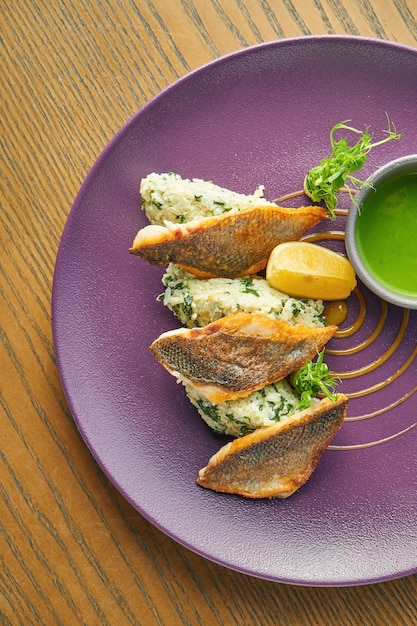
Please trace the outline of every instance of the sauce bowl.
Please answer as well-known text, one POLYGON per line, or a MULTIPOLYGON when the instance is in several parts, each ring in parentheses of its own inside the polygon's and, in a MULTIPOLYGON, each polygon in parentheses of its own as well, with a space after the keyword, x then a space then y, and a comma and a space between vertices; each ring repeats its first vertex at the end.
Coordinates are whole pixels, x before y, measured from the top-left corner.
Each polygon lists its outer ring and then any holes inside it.
POLYGON ((377 170, 358 190, 349 209, 346 221, 345 234, 346 251, 359 279, 374 293, 386 301, 398 306, 411 309, 417 309, 417 154, 401 157, 386 164, 377 170))

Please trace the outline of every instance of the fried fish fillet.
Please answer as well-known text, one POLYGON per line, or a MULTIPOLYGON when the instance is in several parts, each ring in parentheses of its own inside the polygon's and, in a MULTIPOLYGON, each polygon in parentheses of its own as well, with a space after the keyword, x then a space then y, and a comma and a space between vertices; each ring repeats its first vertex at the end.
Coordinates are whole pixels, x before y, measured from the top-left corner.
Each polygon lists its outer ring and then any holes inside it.
POLYGON ((346 414, 347 398, 340 393, 334 402, 326 398, 281 422, 274 425, 258 429, 250 434, 234 440, 224 446, 210 458, 207 466, 199 471, 197 482, 200 486, 219 492, 237 494, 251 498, 286 498, 291 495, 307 481, 317 466, 324 451, 342 424, 346 414))
POLYGON ((292 372, 298 369, 315 356, 336 332, 337 326, 330 325, 326 327, 311 328, 299 325, 294 326, 282 320, 274 320, 262 314, 254 314, 239 312, 220 319, 202 328, 186 329, 182 328, 164 333, 150 345, 150 349, 159 362, 171 373, 198 390, 199 394, 215 404, 245 396, 254 391, 288 376, 292 372))
POLYGON ((265 268, 270 254, 276 245, 283 242, 298 240, 307 231, 327 216, 327 210, 317 206, 304 207, 295 209, 283 208, 276 205, 267 205, 247 208, 231 214, 227 213, 188 222, 184 224, 176 224, 166 221, 165 226, 157 225, 148 225, 138 232, 129 251, 153 264, 164 265, 173 262, 202 278, 217 276, 224 277, 235 277, 256 273, 265 268))

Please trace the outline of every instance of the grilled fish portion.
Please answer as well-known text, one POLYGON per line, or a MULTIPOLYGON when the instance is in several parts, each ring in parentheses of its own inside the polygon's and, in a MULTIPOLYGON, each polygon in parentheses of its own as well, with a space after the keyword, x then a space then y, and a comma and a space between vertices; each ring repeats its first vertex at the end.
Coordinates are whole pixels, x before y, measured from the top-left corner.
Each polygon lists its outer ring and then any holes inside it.
POLYGON ((245 396, 252 392, 287 376, 313 358, 336 332, 338 326, 330 326, 319 328, 310 328, 303 326, 294 326, 282 320, 271 319, 265 315, 239 312, 220 319, 202 328, 180 329, 164 333, 150 345, 150 349, 159 362, 171 373, 198 390, 199 394, 215 404, 245 396))
POLYGON ((188 222, 184 224, 176 224, 166 221, 165 226, 157 225, 150 225, 141 229, 136 236, 130 252, 154 264, 167 265, 171 262, 178 264, 190 272, 202 278, 217 276, 224 277, 235 277, 256 273, 265 268, 270 254, 276 245, 283 242, 297 240, 307 231, 328 215, 326 209, 316 206, 293 209, 282 208, 276 205, 267 205, 243 209, 232 214, 222 214, 188 222))
POLYGON ((300 488, 309 478, 317 466, 324 451, 342 424, 346 414, 347 398, 341 393, 335 402, 325 398, 305 410, 295 414, 284 421, 271 426, 260 428, 250 434, 234 440, 221 448, 209 461, 207 466, 200 471, 196 482, 201 486, 219 492, 237 494, 251 498, 287 498, 300 488))

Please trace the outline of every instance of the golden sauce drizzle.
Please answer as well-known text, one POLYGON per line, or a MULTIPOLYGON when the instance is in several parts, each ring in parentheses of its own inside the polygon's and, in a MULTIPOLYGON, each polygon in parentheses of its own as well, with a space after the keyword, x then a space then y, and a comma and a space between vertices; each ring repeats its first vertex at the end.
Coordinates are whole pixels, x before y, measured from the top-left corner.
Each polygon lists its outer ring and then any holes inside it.
POLYGON ((373 361, 369 364, 357 369, 337 374, 337 378, 344 379, 351 378, 363 375, 374 370, 388 360, 401 343, 404 337, 407 328, 409 313, 405 308, 403 312, 402 323, 395 339, 392 343, 389 349, 387 349, 385 353, 373 361))
POLYGON ((324 318, 329 325, 335 325, 340 326, 346 319, 348 315, 348 306, 346 300, 335 300, 337 301, 330 302, 325 308, 323 315, 324 318))
MULTIPOLYGON (((385 301, 381 301, 381 307, 380 316, 376 327, 368 338, 355 346, 341 350, 333 349, 326 350, 327 354, 342 355, 346 355, 358 352, 369 346, 378 337, 384 326, 387 314, 387 304, 385 301)), ((363 322, 365 318, 366 310, 365 302, 362 294, 357 287, 357 292, 355 292, 359 299, 361 308, 359 316, 354 325, 344 329, 339 329, 335 335, 337 337, 347 336, 353 334, 363 322)))
MULTIPOLYGON (((402 320, 396 339, 387 351, 369 364, 356 370, 337 374, 337 378, 352 378, 373 371, 386 362, 402 342, 407 328, 409 311, 404 308, 402 320)), ((377 339, 385 325, 387 316, 387 303, 381 299, 381 307, 379 319, 375 328, 368 338, 356 345, 341 350, 326 348, 326 353, 340 356, 356 353, 368 347, 377 339)), ((348 398, 358 398, 380 390, 400 377, 413 362, 417 355, 417 344, 412 353, 399 369, 390 376, 368 388, 345 394, 348 398)), ((366 303, 360 287, 356 287, 353 293, 359 301, 359 313, 353 324, 337 331, 335 337, 347 337, 355 334, 361 327, 366 317, 366 303)), ((328 324, 340 325, 346 320, 348 313, 348 304, 344 301, 336 301, 326 306, 323 316, 328 324)), ((345 445, 329 445, 327 449, 338 450, 347 450, 362 449, 380 445, 397 438, 409 432, 417 426, 417 421, 410 426, 394 434, 378 440, 361 444, 345 445)), ((398 406, 417 392, 417 385, 389 405, 366 414, 345 418, 345 422, 350 422, 366 420, 388 412, 398 406)), ((301 238, 305 241, 314 242, 329 240, 344 240, 345 236, 343 231, 326 231, 307 235, 301 238)), ((282 198, 272 201, 278 204, 304 194, 303 190, 280 197, 282 198)), ((335 213, 342 216, 347 215, 348 209, 336 209, 335 213)), ((344 188, 338 191, 350 193, 344 188)))
MULTIPOLYGON (((356 287, 353 292, 357 298, 359 302, 359 312, 357 317, 353 324, 343 329, 339 329, 336 334, 337 337, 347 337, 352 335, 356 333, 360 328, 364 322, 366 317, 366 305, 364 297, 360 289, 356 287)), ((347 350, 344 350, 340 353, 345 354, 347 350)))
POLYGON ((303 237, 302 236, 302 240, 312 243, 313 242, 331 240, 339 240, 344 241, 345 235, 343 231, 327 231, 325 232, 319 232, 310 234, 303 237))
POLYGON ((304 191, 303 190, 299 190, 299 191, 292 192, 273 200, 272 202, 276 204, 283 203, 288 200, 297 197, 304 195, 304 191))
POLYGON ((346 393, 345 395, 349 398, 355 398, 370 394, 381 389, 394 381, 406 371, 417 355, 417 345, 410 356, 399 369, 397 369, 395 373, 383 380, 370 387, 356 392, 346 393))
POLYGON ((413 395, 417 390, 417 385, 405 394, 390 404, 382 408, 369 413, 357 416, 346 417, 345 420, 347 422, 361 421, 373 418, 382 414, 390 411, 401 404, 413 395))
MULTIPOLYGON (((304 190, 297 190, 299 191, 292 192, 284 195, 278 198, 271 201, 272 203, 277 204, 283 203, 287 201, 296 197, 299 197, 305 194, 304 190)), ((353 194, 357 192, 354 190, 350 190, 346 188, 342 188, 337 191, 340 193, 346 193, 353 194)), ((335 209, 334 212, 337 215, 346 215, 348 209, 335 209)))
POLYGON ((417 426, 417 422, 408 427, 394 434, 378 440, 361 444, 339 445, 330 444, 327 449, 338 450, 349 450, 369 448, 383 444, 393 440, 407 433, 413 429, 417 426))

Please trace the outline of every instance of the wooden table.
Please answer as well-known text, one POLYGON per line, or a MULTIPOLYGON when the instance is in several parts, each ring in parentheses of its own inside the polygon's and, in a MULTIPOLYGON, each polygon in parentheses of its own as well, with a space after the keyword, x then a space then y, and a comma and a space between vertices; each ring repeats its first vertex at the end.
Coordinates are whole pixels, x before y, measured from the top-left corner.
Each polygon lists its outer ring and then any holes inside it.
POLYGON ((51 331, 51 286, 56 255, 63 228, 76 193, 102 149, 127 119, 155 94, 191 70, 226 53, 263 41, 314 34, 352 34, 386 39, 417 46, 416 0, 160 0, 63 0, 59 2, 9 0, 2 3, 0 22, 2 34, 1 101, 2 145, 1 208, 1 380, 0 620, 1 624, 113 624, 240 624, 335 624, 334 615, 339 614, 337 624, 412 624, 417 614, 417 576, 377 584, 339 588, 305 588, 266 581, 228 570, 189 551, 160 532, 124 500, 98 467, 76 429, 62 391, 56 366, 51 331))

